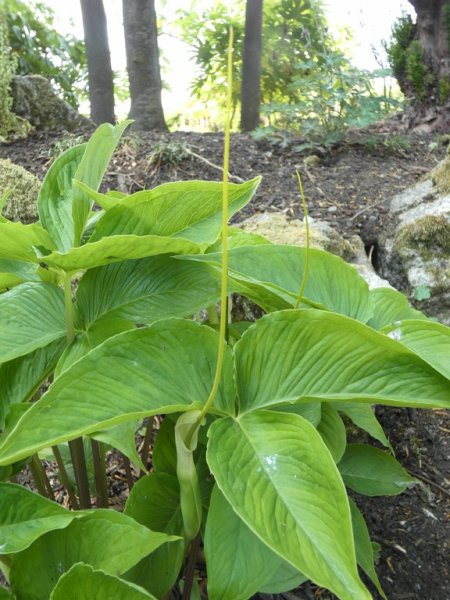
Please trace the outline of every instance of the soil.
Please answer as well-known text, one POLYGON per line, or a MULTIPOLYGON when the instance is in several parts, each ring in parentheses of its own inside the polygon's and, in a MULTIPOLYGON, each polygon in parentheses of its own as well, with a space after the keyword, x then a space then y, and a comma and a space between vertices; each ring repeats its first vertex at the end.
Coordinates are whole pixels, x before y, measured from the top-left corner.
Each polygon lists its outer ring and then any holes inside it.
MULTIPOLYGON (((376 246, 378 233, 383 226, 387 200, 421 178, 445 156, 446 149, 436 136, 398 133, 391 122, 378 127, 348 134, 340 143, 327 147, 316 146, 299 152, 300 140, 280 136, 256 142, 250 135, 238 134, 232 136, 230 172, 233 176, 245 180, 262 174, 263 180, 255 198, 242 212, 238 219, 263 211, 284 211, 288 217, 302 218, 295 173, 296 168, 300 171, 311 217, 332 223, 346 238, 359 233, 368 249, 376 246)), ((399 496, 374 498, 354 496, 365 515, 373 539, 382 546, 376 570, 389 600, 450 600, 449 549, 450 529, 448 525, 450 488, 449 471, 450 450, 448 442, 450 423, 445 411, 413 410, 378 407, 378 415, 401 463, 421 482, 399 496)), ((190 132, 152 133, 141 136, 132 135, 125 139, 112 161, 103 186, 129 193, 169 181, 187 179, 220 180, 223 136, 216 133, 203 134, 190 132), (168 145, 173 156, 167 157, 168 145)), ((38 133, 14 144, 0 146, 0 158, 9 158, 42 178, 58 150, 66 143, 67 134, 59 132, 38 133)), ((277 596, 258 596, 265 599, 332 599, 330 593, 310 585, 305 585, 294 592, 277 596)), ((380 598, 374 590, 373 598, 380 598)))

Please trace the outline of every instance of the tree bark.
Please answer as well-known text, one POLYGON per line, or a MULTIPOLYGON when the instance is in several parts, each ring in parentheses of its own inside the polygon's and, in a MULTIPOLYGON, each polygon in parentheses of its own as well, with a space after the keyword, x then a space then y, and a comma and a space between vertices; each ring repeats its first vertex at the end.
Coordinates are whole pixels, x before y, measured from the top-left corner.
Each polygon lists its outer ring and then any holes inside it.
POLYGON ((115 123, 114 106, 114 86, 109 47, 106 16, 102 0, 80 0, 81 6, 85 41, 88 70, 88 81, 91 119, 98 125, 104 122, 115 123))
POLYGON ((241 92, 241 130, 244 132, 253 130, 258 127, 260 119, 261 85, 262 32, 263 8, 263 0, 247 0, 246 6, 245 29, 243 52, 243 58, 241 92))
POLYGON ((424 87, 423 93, 418 93, 411 84, 411 78, 405 77, 400 83, 402 90, 408 96, 413 99, 413 125, 420 124, 419 128, 423 130, 430 130, 450 126, 450 0, 409 0, 417 13, 417 21, 414 33, 414 39, 418 41, 421 47, 423 64, 425 68, 424 87))
POLYGON ((129 117, 135 120, 134 127, 141 130, 167 130, 162 106, 161 95, 162 85, 160 71, 156 16, 154 0, 122 0, 127 64, 131 102, 129 117))

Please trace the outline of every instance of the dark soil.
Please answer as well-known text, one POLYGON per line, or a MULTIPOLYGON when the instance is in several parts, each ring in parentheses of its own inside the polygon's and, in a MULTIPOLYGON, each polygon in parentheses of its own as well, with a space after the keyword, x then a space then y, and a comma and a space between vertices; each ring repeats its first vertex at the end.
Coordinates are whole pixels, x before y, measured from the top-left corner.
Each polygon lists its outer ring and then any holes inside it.
MULTIPOLYGON (((317 147, 298 153, 299 141, 282 138, 256 142, 248 135, 234 135, 232 139, 230 173, 244 180, 262 174, 263 180, 256 197, 239 218, 258 212, 283 210, 289 217, 302 218, 294 169, 300 170, 311 217, 328 221, 347 237, 359 233, 367 247, 375 246, 386 212, 386 202, 395 194, 416 182, 443 158, 447 149, 431 136, 398 134, 393 130, 379 128, 351 134, 345 140, 331 148, 317 147), (320 158, 317 165, 307 167, 311 153, 320 158)), ((365 515, 373 539, 382 545, 377 568, 382 585, 390 600, 450 600, 448 502, 450 493, 448 436, 450 424, 445 411, 409 410, 379 407, 378 414, 399 460, 422 482, 398 497, 356 498, 365 515)), ((112 162, 105 180, 106 187, 132 192, 168 181, 187 179, 221 179, 222 135, 178 132, 169 134, 150 133, 141 138, 132 135, 122 143, 112 162), (171 144, 172 156, 170 165, 164 155, 154 153, 160 143, 171 144)), ((64 135, 59 133, 41 133, 22 141, 0 147, 0 158, 9 158, 42 178, 52 161, 52 148, 60 147, 64 135)), ((333 598, 329 592, 306 585, 296 592, 276 597, 305 600, 333 598)))

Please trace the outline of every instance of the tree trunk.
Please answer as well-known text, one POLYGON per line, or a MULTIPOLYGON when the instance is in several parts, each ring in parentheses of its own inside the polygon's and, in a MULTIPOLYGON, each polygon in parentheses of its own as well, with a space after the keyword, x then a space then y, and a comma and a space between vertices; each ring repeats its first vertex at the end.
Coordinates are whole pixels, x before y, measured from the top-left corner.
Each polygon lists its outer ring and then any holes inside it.
POLYGON ((162 82, 160 72, 156 17, 154 0, 122 0, 126 51, 131 103, 129 117, 135 120, 134 128, 142 130, 167 130, 161 99, 162 82))
POLYGON ((80 0, 82 13, 85 41, 88 70, 88 77, 90 108, 90 114, 92 121, 97 124, 108 122, 113 124, 115 120, 114 109, 114 86, 109 47, 106 16, 102 0, 80 0))
POLYGON ((260 119, 261 81, 262 34, 263 4, 263 0, 247 0, 246 6, 245 33, 243 51, 243 58, 241 92, 241 131, 251 131, 258 127, 260 119))
POLYGON ((412 98, 413 102, 412 110, 413 116, 411 124, 417 128, 429 131, 450 126, 450 0, 409 0, 417 13, 417 20, 407 52, 411 65, 400 82, 401 87, 407 97, 412 98))

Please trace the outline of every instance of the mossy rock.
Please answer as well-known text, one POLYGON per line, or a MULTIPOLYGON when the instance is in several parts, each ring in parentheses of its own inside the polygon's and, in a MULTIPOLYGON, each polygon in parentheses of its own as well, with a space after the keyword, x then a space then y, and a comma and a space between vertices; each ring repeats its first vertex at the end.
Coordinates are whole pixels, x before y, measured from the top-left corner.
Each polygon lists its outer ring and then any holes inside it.
POLYGON ((12 221, 20 221, 27 224, 38 220, 37 203, 37 199, 40 186, 39 179, 22 167, 13 163, 8 159, 4 160, 0 159, 0 198, 3 198, 7 193, 7 199, 2 211, 3 216, 12 221))
POLYGON ((427 215, 403 227, 399 233, 396 244, 398 249, 411 249, 416 250, 425 261, 429 260, 437 255, 441 257, 450 258, 450 223, 444 215, 427 215))
MULTIPOLYGON (((433 185, 437 190, 441 194, 450 194, 450 154, 444 160, 439 163, 430 173, 433 185)), ((450 144, 447 151, 450 152, 450 144)))

